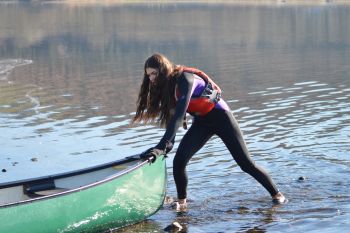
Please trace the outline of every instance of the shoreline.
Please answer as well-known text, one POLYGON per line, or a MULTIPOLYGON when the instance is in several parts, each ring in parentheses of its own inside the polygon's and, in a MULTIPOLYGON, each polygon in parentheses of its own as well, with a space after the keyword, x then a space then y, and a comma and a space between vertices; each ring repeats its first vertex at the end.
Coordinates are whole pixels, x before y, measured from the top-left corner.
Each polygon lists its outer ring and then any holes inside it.
POLYGON ((275 5, 279 6, 288 5, 318 6, 333 5, 350 5, 350 0, 33 0, 25 1, 17 0, 19 1, 0 0, 0 4, 20 3, 24 2, 28 3, 43 4, 56 4, 79 5, 114 5, 137 4, 145 4, 149 5, 158 4, 189 4, 187 3, 196 4, 214 4, 237 5, 250 5, 263 6, 268 5, 272 6, 275 5))

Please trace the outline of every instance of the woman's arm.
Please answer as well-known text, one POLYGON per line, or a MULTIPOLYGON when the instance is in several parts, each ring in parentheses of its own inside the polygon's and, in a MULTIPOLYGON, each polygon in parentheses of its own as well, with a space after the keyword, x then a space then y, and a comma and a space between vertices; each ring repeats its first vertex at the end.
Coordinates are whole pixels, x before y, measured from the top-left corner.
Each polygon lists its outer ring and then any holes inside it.
POLYGON ((178 129, 182 124, 184 116, 185 116, 187 108, 189 104, 193 90, 194 77, 193 74, 189 73, 183 73, 179 79, 178 84, 177 82, 177 87, 181 95, 180 96, 177 101, 174 114, 167 126, 166 129, 164 136, 162 138, 155 148, 163 150, 167 149, 168 144, 174 142, 175 136, 178 129))

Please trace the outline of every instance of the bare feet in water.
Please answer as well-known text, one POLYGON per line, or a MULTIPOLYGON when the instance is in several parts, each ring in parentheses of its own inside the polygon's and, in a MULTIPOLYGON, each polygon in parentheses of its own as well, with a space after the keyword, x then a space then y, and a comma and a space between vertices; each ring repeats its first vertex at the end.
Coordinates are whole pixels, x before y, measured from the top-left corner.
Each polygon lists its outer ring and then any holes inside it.
POLYGON ((173 202, 172 207, 178 212, 186 211, 187 209, 187 203, 186 199, 180 199, 177 201, 173 202))
POLYGON ((288 200, 286 199, 284 195, 280 192, 279 191, 276 195, 272 196, 272 200, 274 204, 282 204, 287 203, 288 200))

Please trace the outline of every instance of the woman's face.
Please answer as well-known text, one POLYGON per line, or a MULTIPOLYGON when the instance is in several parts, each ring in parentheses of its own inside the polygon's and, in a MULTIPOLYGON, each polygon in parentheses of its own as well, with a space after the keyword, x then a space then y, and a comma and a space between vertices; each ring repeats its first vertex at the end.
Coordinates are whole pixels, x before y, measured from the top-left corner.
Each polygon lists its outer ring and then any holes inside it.
POLYGON ((146 73, 148 76, 151 83, 154 84, 155 81, 157 77, 159 72, 158 69, 148 67, 147 69, 146 67, 146 73))

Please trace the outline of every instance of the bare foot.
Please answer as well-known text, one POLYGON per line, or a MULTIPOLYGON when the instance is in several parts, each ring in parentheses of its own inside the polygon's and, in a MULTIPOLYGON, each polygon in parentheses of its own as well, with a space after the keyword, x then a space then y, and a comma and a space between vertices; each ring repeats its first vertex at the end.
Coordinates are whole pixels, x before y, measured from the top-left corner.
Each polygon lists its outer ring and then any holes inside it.
POLYGON ((281 192, 278 192, 276 195, 272 196, 273 203, 278 204, 283 204, 287 202, 288 201, 285 197, 281 192))
POLYGON ((179 199, 178 201, 174 202, 173 203, 172 207, 178 212, 186 211, 187 209, 187 203, 186 199, 179 199))

